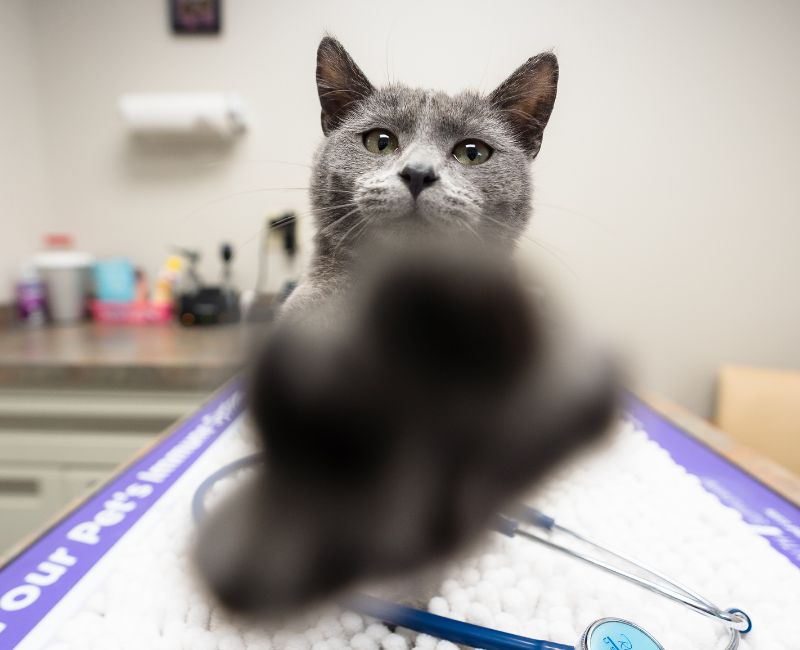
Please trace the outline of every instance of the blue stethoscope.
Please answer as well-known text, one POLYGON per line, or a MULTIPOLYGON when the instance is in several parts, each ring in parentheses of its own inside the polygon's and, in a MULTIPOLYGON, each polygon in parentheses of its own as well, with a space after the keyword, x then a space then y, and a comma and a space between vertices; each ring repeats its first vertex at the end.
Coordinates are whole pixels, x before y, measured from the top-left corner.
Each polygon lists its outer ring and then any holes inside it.
MULTIPOLYGON (((727 627, 729 635, 725 650, 737 650, 742 635, 752 631, 752 621, 741 609, 722 609, 690 589, 656 571, 605 547, 559 524, 552 518, 527 505, 517 505, 497 517, 494 530, 509 537, 519 537, 538 543, 596 567, 722 623, 727 627), (600 556, 554 541, 557 535, 569 538, 600 556)), ((422 610, 389 602, 367 595, 359 595, 346 600, 345 606, 364 615, 380 620, 390 626, 401 627, 460 644, 487 650, 664 650, 663 646, 642 628, 627 620, 615 618, 604 618, 591 623, 575 646, 521 636, 441 616, 422 610)), ((192 504, 194 519, 199 522, 203 517, 206 494, 217 481, 241 469, 263 462, 263 454, 259 453, 243 458, 221 468, 206 478, 196 490, 192 504)))

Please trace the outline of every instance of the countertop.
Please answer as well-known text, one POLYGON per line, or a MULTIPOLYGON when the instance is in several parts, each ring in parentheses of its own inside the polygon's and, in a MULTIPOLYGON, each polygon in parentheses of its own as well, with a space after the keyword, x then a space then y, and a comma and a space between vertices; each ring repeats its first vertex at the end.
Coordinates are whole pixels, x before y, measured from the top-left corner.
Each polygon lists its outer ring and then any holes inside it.
POLYGON ((103 325, 88 322, 69 326, 51 326, 39 328, 7 327, 0 329, 0 389, 19 388, 74 388, 172 390, 205 390, 217 388, 241 367, 255 337, 269 326, 262 324, 223 325, 188 328, 177 324, 128 326, 124 325, 103 325))

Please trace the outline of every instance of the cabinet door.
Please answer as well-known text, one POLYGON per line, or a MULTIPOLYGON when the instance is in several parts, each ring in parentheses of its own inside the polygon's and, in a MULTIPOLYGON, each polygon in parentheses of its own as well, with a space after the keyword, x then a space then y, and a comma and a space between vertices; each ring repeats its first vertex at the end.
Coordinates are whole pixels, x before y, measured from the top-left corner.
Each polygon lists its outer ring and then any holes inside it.
POLYGON ((62 475, 58 470, 35 466, 9 466, 0 464, 0 555, 6 551, 25 536, 35 531, 64 504, 62 475))

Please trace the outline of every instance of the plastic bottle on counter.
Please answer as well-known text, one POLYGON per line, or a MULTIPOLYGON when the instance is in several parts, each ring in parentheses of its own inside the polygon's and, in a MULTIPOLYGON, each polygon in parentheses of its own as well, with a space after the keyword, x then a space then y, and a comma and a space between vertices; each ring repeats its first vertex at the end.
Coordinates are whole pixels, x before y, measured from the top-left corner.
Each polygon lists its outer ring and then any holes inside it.
POLYGON ((174 255, 168 257, 158 275, 155 285, 153 295, 153 303, 157 305, 172 305, 179 290, 179 286, 183 264, 181 257, 174 255))
POLYGON ((20 267, 16 288, 16 299, 19 318, 23 324, 33 327, 44 325, 46 321, 46 291, 44 282, 37 271, 36 266, 30 262, 20 267))

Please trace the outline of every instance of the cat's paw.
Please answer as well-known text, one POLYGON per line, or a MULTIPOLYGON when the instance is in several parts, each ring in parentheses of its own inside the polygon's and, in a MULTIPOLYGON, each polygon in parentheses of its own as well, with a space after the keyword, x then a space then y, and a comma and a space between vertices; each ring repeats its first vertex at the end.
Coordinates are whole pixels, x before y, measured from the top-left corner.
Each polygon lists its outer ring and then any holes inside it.
POLYGON ((364 337, 388 372, 397 373, 399 378, 415 382, 423 389, 440 391, 477 389, 486 390, 505 389, 532 361, 539 345, 539 325, 530 300, 512 271, 481 258, 444 256, 425 258, 388 268, 380 275, 369 296, 364 319, 364 337))
POLYGON ((390 420, 390 397, 376 380, 374 367, 355 341, 299 331, 291 327, 282 327, 274 334, 257 364, 250 383, 249 410, 258 431, 262 436, 271 466, 309 481, 341 485, 348 483, 358 484, 367 474, 379 471, 391 451, 390 420))

